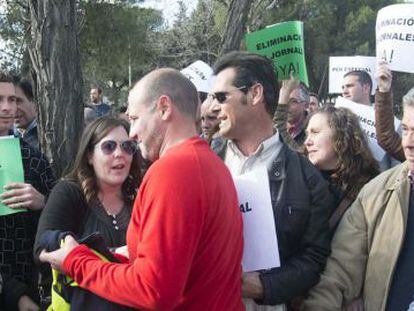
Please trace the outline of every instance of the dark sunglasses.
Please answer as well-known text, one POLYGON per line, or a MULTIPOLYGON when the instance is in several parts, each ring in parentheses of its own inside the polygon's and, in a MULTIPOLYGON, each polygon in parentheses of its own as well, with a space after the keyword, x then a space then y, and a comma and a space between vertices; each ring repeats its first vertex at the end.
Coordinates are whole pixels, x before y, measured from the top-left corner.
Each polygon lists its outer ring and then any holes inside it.
MULTIPOLYGON (((126 140, 119 143, 119 144, 122 151, 129 155, 133 155, 137 150, 137 144, 135 141, 131 140, 126 140)), ((109 155, 113 153, 116 149, 118 145, 118 142, 117 142, 113 140, 108 140, 101 143, 100 147, 102 151, 105 155, 109 155)))
POLYGON ((241 91, 246 94, 249 87, 247 86, 242 86, 235 89, 227 91, 225 91, 210 93, 209 95, 212 99, 212 100, 216 99, 220 104, 225 102, 229 93, 240 90, 241 91))

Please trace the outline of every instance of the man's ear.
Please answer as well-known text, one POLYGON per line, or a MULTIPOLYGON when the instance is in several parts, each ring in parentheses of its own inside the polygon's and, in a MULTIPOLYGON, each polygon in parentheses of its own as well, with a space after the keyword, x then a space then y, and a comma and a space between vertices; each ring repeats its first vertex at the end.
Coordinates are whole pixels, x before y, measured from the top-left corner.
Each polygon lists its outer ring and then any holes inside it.
POLYGON ((363 85, 362 84, 363 89, 366 94, 371 95, 370 89, 370 85, 368 83, 363 85))
POLYGON ((252 98, 252 103, 254 106, 264 101, 264 92, 263 85, 259 83, 255 83, 254 85, 250 87, 250 91, 252 98))
POLYGON ((171 116, 173 107, 171 106, 173 105, 170 97, 166 95, 162 95, 158 100, 156 107, 157 110, 162 120, 168 120, 171 116))

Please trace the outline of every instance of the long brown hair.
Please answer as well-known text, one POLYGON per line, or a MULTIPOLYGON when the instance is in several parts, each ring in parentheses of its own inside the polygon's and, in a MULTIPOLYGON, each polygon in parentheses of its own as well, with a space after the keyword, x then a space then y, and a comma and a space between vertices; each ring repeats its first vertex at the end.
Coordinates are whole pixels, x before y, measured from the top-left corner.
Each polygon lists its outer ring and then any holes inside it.
MULTIPOLYGON (((122 119, 109 116, 103 116, 93 121, 86 126, 82 135, 74 164, 71 170, 63 179, 74 181, 80 185, 85 196, 88 204, 97 198, 99 189, 94 169, 89 163, 88 159, 88 155, 93 152, 95 145, 113 129, 117 127, 122 126, 128 134, 130 126, 128 122, 122 119)), ((141 181, 141 171, 140 173, 141 156, 139 152, 136 152, 133 157, 128 177, 121 186, 125 203, 131 204, 135 197, 137 189, 141 181)))
POLYGON ((344 108, 337 108, 331 105, 327 105, 315 111, 314 115, 319 113, 324 114, 327 118, 328 123, 333 131, 333 135, 332 140, 333 144, 333 148, 338 158, 338 166, 331 176, 332 180, 351 198, 355 198, 363 185, 379 173, 377 161, 374 158, 368 146, 367 139, 365 134, 360 126, 358 117, 348 109, 344 108))

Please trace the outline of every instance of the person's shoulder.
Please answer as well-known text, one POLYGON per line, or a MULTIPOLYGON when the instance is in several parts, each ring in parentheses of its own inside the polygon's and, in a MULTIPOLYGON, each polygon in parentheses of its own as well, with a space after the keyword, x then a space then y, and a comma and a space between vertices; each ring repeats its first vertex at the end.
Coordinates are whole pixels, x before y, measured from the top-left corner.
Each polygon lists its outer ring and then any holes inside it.
POLYGON ((60 179, 55 186, 55 189, 60 190, 66 190, 70 191, 79 192, 81 191, 81 188, 79 184, 75 181, 67 179, 60 179))
POLYGON ((383 172, 369 181, 363 188, 363 193, 375 193, 379 191, 384 191, 394 188, 396 184, 401 182, 405 177, 408 181, 408 167, 406 162, 398 165, 394 167, 383 172))
POLYGON ((49 164, 48 160, 46 158, 42 152, 33 147, 27 142, 22 138, 19 138, 22 157, 23 160, 37 159, 37 160, 48 163, 49 164))
POLYGON ((212 151, 207 142, 199 138, 191 138, 167 151, 162 157, 152 164, 148 172, 148 173, 157 172, 163 172, 164 178, 168 177, 165 175, 173 176, 191 174, 191 175, 202 166, 204 167, 207 162, 210 163, 222 162, 214 152, 212 151))

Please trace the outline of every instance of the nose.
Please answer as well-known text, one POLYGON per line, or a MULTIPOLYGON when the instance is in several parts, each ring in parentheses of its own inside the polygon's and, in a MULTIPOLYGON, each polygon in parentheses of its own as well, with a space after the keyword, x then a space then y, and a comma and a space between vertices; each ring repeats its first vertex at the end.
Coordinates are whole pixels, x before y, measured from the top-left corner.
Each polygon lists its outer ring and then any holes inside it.
POLYGON ((118 143, 115 150, 114 149, 113 155, 114 157, 118 157, 122 156, 124 152, 123 151, 121 148, 120 144, 118 143))
POLYGON ((305 138, 304 144, 306 147, 311 146, 313 144, 313 140, 312 142, 310 135, 307 135, 306 140, 305 138))

